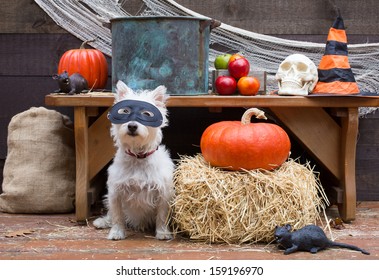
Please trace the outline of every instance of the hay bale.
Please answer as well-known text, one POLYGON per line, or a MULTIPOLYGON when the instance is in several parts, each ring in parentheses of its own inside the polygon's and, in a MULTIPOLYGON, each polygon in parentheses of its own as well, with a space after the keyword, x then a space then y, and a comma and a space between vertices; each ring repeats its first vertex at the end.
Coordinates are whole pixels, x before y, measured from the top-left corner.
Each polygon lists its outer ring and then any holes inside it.
POLYGON ((273 171, 256 170, 243 172, 227 171, 210 166, 200 154, 193 157, 181 157, 174 175, 174 180, 176 191, 176 196, 172 204, 174 228, 174 232, 187 234, 190 239, 212 243, 240 243, 272 242, 275 226, 290 223, 295 230, 307 224, 314 223, 320 218, 319 214, 328 202, 320 182, 308 164, 302 165, 290 159, 279 168, 273 171))

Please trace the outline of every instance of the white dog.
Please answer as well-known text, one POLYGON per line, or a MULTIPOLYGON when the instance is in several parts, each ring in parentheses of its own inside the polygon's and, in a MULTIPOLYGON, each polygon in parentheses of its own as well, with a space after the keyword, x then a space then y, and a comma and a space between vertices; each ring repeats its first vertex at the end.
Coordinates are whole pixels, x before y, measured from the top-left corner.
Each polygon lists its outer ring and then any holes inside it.
POLYGON ((120 81, 116 85, 115 103, 111 109, 108 117, 112 123, 111 132, 117 151, 113 161, 108 170, 108 178, 107 182, 108 192, 106 199, 106 204, 108 208, 107 216, 96 219, 93 223, 96 228, 111 228, 107 239, 117 240, 126 239, 126 226, 138 230, 155 229, 156 239, 171 239, 172 236, 168 226, 169 204, 174 194, 173 179, 174 164, 166 148, 161 144, 162 138, 161 128, 168 125, 165 103, 168 98, 165 86, 160 86, 152 91, 135 92, 120 81))

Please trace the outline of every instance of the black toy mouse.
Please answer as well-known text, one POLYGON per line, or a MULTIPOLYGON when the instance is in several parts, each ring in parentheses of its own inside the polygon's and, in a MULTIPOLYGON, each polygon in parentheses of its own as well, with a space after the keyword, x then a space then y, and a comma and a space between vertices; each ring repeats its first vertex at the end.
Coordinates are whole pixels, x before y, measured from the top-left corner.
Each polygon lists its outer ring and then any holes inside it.
POLYGON ((53 79, 58 81, 59 86, 59 90, 55 92, 60 92, 67 93, 71 95, 76 93, 77 94, 81 93, 84 90, 88 90, 88 85, 87 81, 81 74, 77 73, 75 73, 69 76, 67 72, 68 71, 65 71, 59 75, 55 73, 52 77, 53 79))
POLYGON ((276 227, 275 232, 275 238, 278 243, 285 249, 284 254, 289 254, 298 251, 305 251, 310 252, 314 254, 321 250, 326 249, 332 247, 340 247, 362 252, 364 254, 369 255, 370 253, 364 250, 353 245, 342 243, 334 242, 328 239, 326 235, 323 230, 319 227, 315 225, 309 225, 305 226, 297 231, 291 232, 291 226, 287 224, 283 227, 276 227))

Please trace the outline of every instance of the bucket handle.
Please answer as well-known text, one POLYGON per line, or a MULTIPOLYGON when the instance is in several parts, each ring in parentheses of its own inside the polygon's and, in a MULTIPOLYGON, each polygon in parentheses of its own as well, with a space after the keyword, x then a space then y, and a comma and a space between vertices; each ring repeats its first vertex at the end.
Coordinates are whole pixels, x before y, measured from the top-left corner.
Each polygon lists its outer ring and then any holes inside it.
POLYGON ((203 32, 208 26, 210 26, 210 30, 211 30, 220 26, 221 24, 221 22, 217 20, 213 19, 209 19, 211 20, 207 20, 201 21, 199 29, 200 33, 204 33, 203 32))

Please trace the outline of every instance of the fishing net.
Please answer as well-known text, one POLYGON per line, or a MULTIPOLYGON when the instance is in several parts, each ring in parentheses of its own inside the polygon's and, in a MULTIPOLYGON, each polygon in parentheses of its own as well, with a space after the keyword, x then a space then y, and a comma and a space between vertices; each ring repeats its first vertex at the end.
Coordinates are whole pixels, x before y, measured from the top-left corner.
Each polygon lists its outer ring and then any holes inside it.
MULTIPOLYGON (((210 40, 209 65, 213 65, 213 61, 217 55, 228 50, 242 53, 254 66, 254 70, 267 72, 267 92, 278 89, 275 77, 279 64, 290 54, 297 53, 307 55, 317 66, 325 50, 325 44, 284 39, 252 32, 222 23, 220 27, 212 30, 210 40)), ((111 57, 111 34, 108 23, 111 18, 122 16, 130 16, 127 1, 107 0, 34 0, 38 5, 59 25, 83 41, 97 38, 90 44, 111 57)), ((379 92, 379 43, 366 43, 364 44, 348 44, 349 62, 360 90, 366 92, 379 92)), ((142 16, 146 15, 159 16, 186 16, 207 17, 186 8, 171 0, 143 0, 145 7, 137 14, 142 16)), ((365 115, 371 112, 376 108, 360 108, 360 115, 365 115)), ((324 30, 327 35, 328 30, 324 30)))

